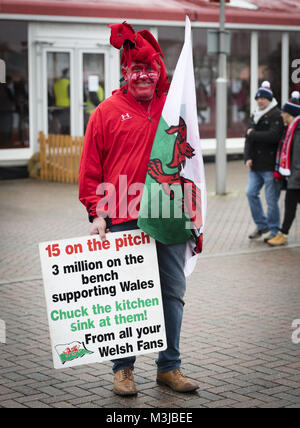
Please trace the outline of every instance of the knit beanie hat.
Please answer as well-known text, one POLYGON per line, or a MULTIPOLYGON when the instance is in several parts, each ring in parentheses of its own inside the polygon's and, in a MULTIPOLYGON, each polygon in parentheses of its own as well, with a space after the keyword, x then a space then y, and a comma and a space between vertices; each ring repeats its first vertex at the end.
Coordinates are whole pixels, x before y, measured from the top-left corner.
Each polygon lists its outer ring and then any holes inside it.
POLYGON ((255 99, 260 98, 265 98, 269 100, 270 101, 272 101, 273 97, 273 93, 271 89, 270 88, 270 82, 266 81, 265 81, 263 82, 262 82, 261 86, 258 90, 256 94, 255 99))
POLYGON ((282 111, 288 113, 292 116, 295 117, 300 115, 300 95, 299 91, 293 91, 291 95, 291 97, 284 105, 282 109, 282 111))
POLYGON ((164 58, 160 47, 157 41, 151 33, 147 30, 143 30, 136 33, 131 25, 127 24, 125 20, 122 24, 107 25, 111 28, 110 44, 118 49, 123 48, 121 59, 121 65, 125 67, 130 66, 132 61, 149 63, 155 71, 158 69, 159 64, 160 76, 157 86, 157 93, 159 96, 163 93, 168 90, 169 86, 164 61, 161 59, 164 58))

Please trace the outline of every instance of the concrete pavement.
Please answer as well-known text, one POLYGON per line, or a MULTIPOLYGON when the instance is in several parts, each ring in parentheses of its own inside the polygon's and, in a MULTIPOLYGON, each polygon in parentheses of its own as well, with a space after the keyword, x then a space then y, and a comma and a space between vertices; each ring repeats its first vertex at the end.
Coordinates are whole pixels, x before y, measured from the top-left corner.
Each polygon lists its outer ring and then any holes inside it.
MULTIPOLYGON (((241 160, 228 163, 227 196, 215 196, 215 165, 210 163, 205 165, 208 191, 208 208, 203 253, 199 258, 195 272, 189 277, 182 334, 182 367, 185 374, 199 381, 200 389, 194 394, 179 394, 156 384, 155 353, 137 358, 135 377, 139 393, 136 397, 121 398, 113 394, 111 364, 105 363, 60 370, 53 369, 38 249, 39 242, 89 234, 89 225, 85 211, 77 199, 77 186, 37 181, 29 179, 0 181, 1 210, 0 287, 0 318, 6 322, 6 344, 0 343, 0 407, 35 407, 163 408, 236 407, 300 407, 300 345, 292 342, 292 321, 300 318, 300 217, 299 213, 290 233, 288 247, 272 249, 261 241, 250 242, 247 237, 253 226, 245 194, 247 173, 241 160)), ((281 211, 283 215, 284 193, 281 197, 281 211)))

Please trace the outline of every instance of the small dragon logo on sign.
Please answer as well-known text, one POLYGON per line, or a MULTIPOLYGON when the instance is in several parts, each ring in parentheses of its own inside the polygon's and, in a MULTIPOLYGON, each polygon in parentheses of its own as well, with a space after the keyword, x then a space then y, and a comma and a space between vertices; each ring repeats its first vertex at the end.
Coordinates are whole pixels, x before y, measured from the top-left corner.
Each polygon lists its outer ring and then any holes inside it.
POLYGON ((75 360, 73 359, 81 358, 85 355, 88 355, 93 353, 85 348, 84 344, 79 342, 71 342, 73 343, 62 345, 57 345, 55 348, 58 354, 62 364, 65 364, 67 362, 75 360))

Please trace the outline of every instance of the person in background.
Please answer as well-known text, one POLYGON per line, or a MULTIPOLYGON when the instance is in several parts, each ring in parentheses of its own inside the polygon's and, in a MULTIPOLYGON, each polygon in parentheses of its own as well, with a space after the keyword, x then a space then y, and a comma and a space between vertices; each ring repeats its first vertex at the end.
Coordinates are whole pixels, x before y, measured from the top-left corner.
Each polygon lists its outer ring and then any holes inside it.
POLYGON ((69 69, 65 68, 62 73, 61 78, 57 80, 54 84, 53 90, 55 98, 55 104, 57 108, 54 113, 56 124, 56 133, 60 134, 69 135, 70 133, 70 88, 69 69))
POLYGON ((244 155, 245 163, 249 171, 248 180, 248 187, 246 192, 253 220, 256 225, 255 230, 249 235, 249 239, 257 239, 268 234, 265 238, 265 242, 277 235, 280 225, 280 214, 278 201, 280 196, 280 189, 273 176, 275 164, 277 148, 283 131, 283 121, 281 117, 281 112, 270 88, 270 83, 265 80, 257 92, 255 98, 257 102, 257 108, 252 115, 249 126, 246 132, 244 155), (260 192, 264 185, 267 205, 267 214, 265 214, 263 208, 260 197, 260 192))
POLYGON ((285 183, 286 191, 284 217, 281 229, 275 237, 267 241, 270 246, 278 246, 286 244, 288 241, 287 236, 295 218, 297 209, 297 204, 300 203, 300 93, 294 90, 289 101, 285 103, 282 109, 282 117, 287 127, 278 150, 276 166, 274 174, 275 178, 285 183))
POLYGON ((98 90, 96 91, 88 91, 85 102, 84 118, 85 126, 85 131, 87 126, 89 118, 94 111, 97 106, 104 100, 104 91, 103 86, 99 84, 98 86, 98 90))
POLYGON ((91 91, 88 93, 87 102, 86 100, 87 108, 87 112, 89 115, 90 116, 98 105, 104 100, 104 92, 103 88, 99 83, 98 90, 96 91, 91 91))

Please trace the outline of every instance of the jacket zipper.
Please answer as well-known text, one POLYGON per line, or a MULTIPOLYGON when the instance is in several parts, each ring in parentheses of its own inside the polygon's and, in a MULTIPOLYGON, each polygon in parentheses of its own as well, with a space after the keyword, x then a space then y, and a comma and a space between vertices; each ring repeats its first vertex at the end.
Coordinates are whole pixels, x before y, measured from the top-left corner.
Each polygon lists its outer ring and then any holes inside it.
POLYGON ((151 101, 149 104, 147 112, 148 114, 148 118, 149 122, 151 122, 151 118, 150 113, 151 115, 151 109, 153 102, 153 97, 151 101))

